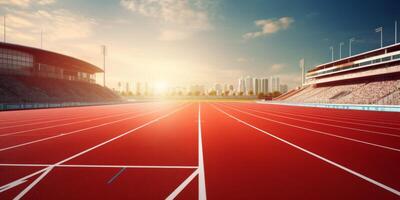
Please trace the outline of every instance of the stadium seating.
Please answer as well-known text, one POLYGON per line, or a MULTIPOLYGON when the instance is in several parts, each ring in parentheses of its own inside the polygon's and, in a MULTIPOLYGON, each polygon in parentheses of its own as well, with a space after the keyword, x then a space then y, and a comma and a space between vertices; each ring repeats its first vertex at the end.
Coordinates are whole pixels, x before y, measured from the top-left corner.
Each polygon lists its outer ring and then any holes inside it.
POLYGON ((287 95, 279 99, 288 102, 313 103, 327 103, 350 104, 377 104, 400 105, 400 79, 376 79, 378 80, 361 81, 354 83, 340 83, 342 84, 335 83, 330 85, 318 86, 307 86, 307 87, 292 95, 287 95))
POLYGON ((108 89, 95 84, 83 82, 62 80, 60 79, 44 78, 21 76, 0 75, 0 103, 50 103, 73 102, 98 102, 117 101, 121 98, 108 89))

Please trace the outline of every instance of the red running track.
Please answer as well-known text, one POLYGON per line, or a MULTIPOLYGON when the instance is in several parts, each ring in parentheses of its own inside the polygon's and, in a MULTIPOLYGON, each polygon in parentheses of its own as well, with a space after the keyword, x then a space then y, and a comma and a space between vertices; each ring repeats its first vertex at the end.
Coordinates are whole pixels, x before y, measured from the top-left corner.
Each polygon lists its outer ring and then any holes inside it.
POLYGON ((392 113, 308 108, 250 103, 216 102, 155 102, 130 104, 57 109, 4 112, 0 113, 0 199, 400 199, 400 113, 392 113))

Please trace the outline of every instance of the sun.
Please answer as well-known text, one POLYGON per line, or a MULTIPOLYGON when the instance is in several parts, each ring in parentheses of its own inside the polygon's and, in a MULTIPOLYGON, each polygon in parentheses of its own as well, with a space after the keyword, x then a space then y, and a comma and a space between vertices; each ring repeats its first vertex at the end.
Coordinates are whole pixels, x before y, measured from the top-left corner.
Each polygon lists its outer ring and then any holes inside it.
POLYGON ((166 94, 168 91, 168 83, 164 81, 157 81, 154 86, 155 92, 157 94, 166 94))

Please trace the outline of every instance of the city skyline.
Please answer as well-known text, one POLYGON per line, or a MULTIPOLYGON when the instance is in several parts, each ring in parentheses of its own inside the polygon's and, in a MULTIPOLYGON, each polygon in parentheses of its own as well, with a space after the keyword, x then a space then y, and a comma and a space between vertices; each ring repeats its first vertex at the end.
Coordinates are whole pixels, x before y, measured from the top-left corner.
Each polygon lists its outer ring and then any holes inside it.
MULTIPOLYGON (((388 45, 394 42, 394 21, 400 19, 399 15, 392 6, 395 1, 386 1, 377 5, 372 2, 358 3, 354 1, 350 3, 359 7, 355 10, 350 7, 340 7, 337 1, 328 2, 310 1, 299 2, 269 1, 254 0, 251 4, 238 1, 215 0, 153 1, 146 0, 140 1, 125 0, 112 2, 107 1, 91 2, 52 0, 2 0, 0 4, 0 15, 7 15, 7 42, 26 45, 67 54, 88 61, 102 68, 101 45, 106 45, 108 50, 106 58, 107 72, 107 82, 110 88, 117 87, 118 81, 139 80, 143 82, 165 83, 172 86, 199 84, 210 86, 217 82, 232 84, 236 82, 236 78, 248 75, 258 77, 277 75, 292 88, 301 85, 301 72, 298 66, 298 61, 304 57, 307 69, 331 60, 331 52, 329 47, 333 47, 334 59, 349 56, 349 39, 354 38, 352 45, 352 55, 381 46, 379 34, 374 32, 377 27, 383 27, 383 45, 388 45), (341 17, 337 17, 337 10, 341 10, 341 17), (373 10, 375 11, 366 13, 361 10, 373 10), (333 30, 343 30, 338 34, 333 30), (358 23, 363 20, 369 23, 358 23), (242 13, 239 17, 236 13, 242 13)), ((97 81, 102 85, 102 77, 98 74, 97 81)))

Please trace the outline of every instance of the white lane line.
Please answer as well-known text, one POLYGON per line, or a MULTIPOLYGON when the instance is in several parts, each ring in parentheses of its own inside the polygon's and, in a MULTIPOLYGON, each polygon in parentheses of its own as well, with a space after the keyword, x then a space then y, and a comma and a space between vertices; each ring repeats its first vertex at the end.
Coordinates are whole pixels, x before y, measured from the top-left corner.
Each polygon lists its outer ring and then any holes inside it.
MULTIPOLYGON (((7 124, 19 124, 16 126, 22 126, 21 123, 35 122, 46 123, 50 121, 46 121, 53 118, 54 118, 54 116, 50 116, 50 117, 45 114, 42 114, 38 116, 29 116, 32 118, 36 118, 34 119, 21 119, 23 120, 12 119, 13 121, 8 120, 10 119, 5 120, 1 120, 6 122, 4 123, 0 123, 0 128, 4 125, 11 126, 7 124), (47 117, 42 117, 42 116, 46 116, 47 117), (37 118, 37 117, 41 117, 42 118, 37 118)), ((124 106, 129 106, 134 105, 136 108, 136 105, 143 104, 147 102, 134 102, 136 103, 128 104, 114 104, 100 106, 105 110, 102 110, 102 112, 120 112, 124 106), (120 108, 115 108, 119 110, 111 110, 107 108, 112 108, 114 107, 122 107, 120 108)), ((86 109, 90 107, 94 109, 97 109, 93 107, 95 106, 88 106, 86 107, 73 107, 63 108, 66 109, 75 109, 80 108, 85 109, 85 113, 84 114, 82 110, 77 110, 75 111, 79 113, 65 115, 63 119, 55 119, 58 120, 66 120, 71 117, 78 117, 78 116, 83 118, 88 117, 86 113, 86 109)), ((54 115, 59 115, 64 113, 63 109, 61 112, 57 112, 51 113, 54 115)), ((14 116, 14 118, 17 117, 17 118, 20 116, 14 116)), ((153 103, 157 106, 158 104, 153 103)), ((93 116, 88 116, 91 117, 95 117, 93 116)), ((26 124, 22 125, 25 126, 26 124)))
POLYGON ((46 123, 62 121, 71 120, 79 119, 84 118, 89 118, 90 116, 81 115, 80 117, 76 117, 68 118, 59 119, 44 121, 37 122, 31 123, 27 123, 15 125, 8 126, 2 127, 0 127, 0 130, 3 129, 11 128, 20 127, 31 125, 43 124, 46 123))
POLYGON ((88 130, 104 126, 117 123, 123 121, 136 118, 154 113, 158 112, 160 111, 150 111, 152 112, 148 112, 140 114, 125 118, 109 122, 81 129, 73 131, 60 134, 59 135, 51 136, 28 142, 15 145, 3 148, 0 149, 0 152, 16 148, 28 145, 33 144, 44 141, 61 137, 88 130))
POLYGON ((113 141, 125 136, 140 129, 145 127, 169 116, 181 110, 187 106, 183 106, 179 108, 164 115, 150 121, 130 130, 119 135, 99 144, 87 149, 67 158, 43 169, 35 172, 22 178, 2 186, 0 188, 10 188, 9 185, 14 185, 16 181, 24 180, 28 179, 25 177, 31 177, 37 174, 39 174, 43 172, 43 174, 28 186, 27 189, 22 192, 18 195, 16 199, 22 198, 24 194, 26 194, 32 188, 44 177, 55 167, 71 160, 84 154, 102 146, 113 141))
MULTIPOLYGON (((133 168, 154 169, 196 169, 199 167, 197 166, 176 166, 160 165, 162 166, 154 165, 95 165, 75 164, 61 164, 53 167, 62 168, 133 168)), ((7 163, 3 164, 0 164, 0 167, 49 167, 55 165, 53 164, 23 164, 15 163, 17 164, 11 163, 9 164, 7 163)))
POLYGON ((199 172, 199 169, 196 169, 193 173, 178 186, 166 199, 167 200, 171 200, 175 199, 182 190, 197 176, 199 172))
POLYGON ((223 113, 229 117, 236 120, 237 121, 252 128, 261 132, 273 138, 293 147, 308 154, 325 162, 341 169, 347 172, 364 180, 384 189, 398 196, 400 196, 400 191, 397 191, 397 190, 377 181, 364 175, 350 169, 346 167, 328 159, 310 151, 290 142, 283 139, 267 132, 248 123, 233 116, 229 114, 217 107, 213 105, 214 108, 223 113))
MULTIPOLYGON (((354 128, 343 126, 336 125, 330 124, 314 121, 307 120, 296 118, 286 116, 270 113, 258 111, 250 109, 244 108, 244 109, 266 114, 278 117, 287 118, 285 119, 290 119, 298 121, 306 122, 316 124, 333 127, 337 128, 341 128, 351 130, 359 131, 363 132, 372 133, 376 134, 389 136, 396 137, 400 138, 400 135, 396 134, 385 133, 383 132, 374 131, 363 129, 354 128)), ((232 107, 238 108, 235 106, 229 106, 232 107)))
MULTIPOLYGON (((273 113, 280 116, 289 115, 293 116, 304 117, 314 119, 320 119, 328 121, 338 122, 348 124, 360 125, 364 126, 381 128, 395 130, 400 130, 400 128, 391 127, 378 125, 369 124, 353 122, 346 121, 333 119, 327 118, 317 117, 306 115, 300 114, 296 114, 284 112, 271 111, 265 112, 249 108, 242 108, 244 109, 260 113, 268 114, 273 113)), ((232 107, 234 107, 238 108, 238 106, 233 106, 232 104, 232 107)))
POLYGON ((277 123, 293 127, 300 129, 306 130, 312 132, 318 133, 320 134, 329 136, 346 140, 354 142, 368 145, 393 151, 400 152, 400 149, 395 148, 382 145, 374 143, 364 141, 351 138, 333 134, 325 132, 312 129, 299 126, 283 122, 275 120, 257 115, 237 109, 224 105, 223 106, 228 108, 229 109, 235 110, 239 112, 244 113, 251 116, 261 119, 274 122, 277 123))
POLYGON ((0 188, 0 193, 1 193, 18 185, 22 183, 27 181, 30 178, 36 175, 43 173, 47 168, 44 168, 35 172, 25 176, 10 183, 2 186, 0 188))
POLYGON ((137 111, 133 112, 127 112, 115 114, 104 116, 93 118, 77 121, 61 124, 52 125, 50 126, 42 127, 31 129, 19 131, 6 133, 0 134, 0 137, 2 137, 19 134, 22 133, 30 132, 40 130, 48 129, 52 128, 65 126, 82 123, 87 122, 89 122, 101 119, 105 119, 124 115, 133 114, 137 113, 137 111))
POLYGON ((19 181, 14 181, 13 184, 9 185, 8 185, 5 187, 1 187, 0 189, 0 193, 2 193, 2 192, 17 186, 21 184, 26 182, 28 180, 17 180, 19 181))
POLYGON ((198 190, 198 199, 201 200, 207 200, 206 195, 205 176, 204 164, 203 155, 203 147, 202 138, 201 119, 201 106, 199 102, 198 109, 198 167, 199 172, 198 185, 199 189, 198 190))
POLYGON ((22 198, 26 193, 30 191, 31 187, 32 188, 46 176, 50 171, 54 169, 54 167, 48 167, 43 173, 30 184, 14 198, 14 200, 18 200, 22 198))

